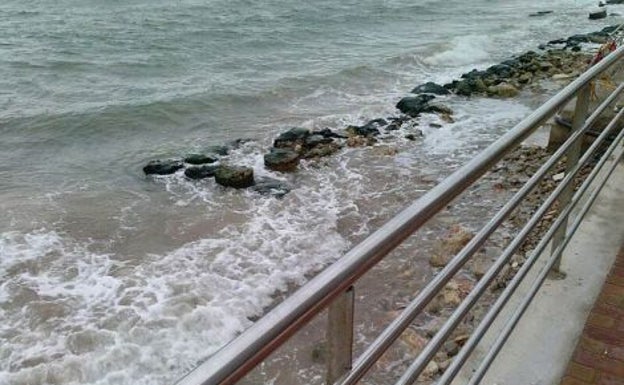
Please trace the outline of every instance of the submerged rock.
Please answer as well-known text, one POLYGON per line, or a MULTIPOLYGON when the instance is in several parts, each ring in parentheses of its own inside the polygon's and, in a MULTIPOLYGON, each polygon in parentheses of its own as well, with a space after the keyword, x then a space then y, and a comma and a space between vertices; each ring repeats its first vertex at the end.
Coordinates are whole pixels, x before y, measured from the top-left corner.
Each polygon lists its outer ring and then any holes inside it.
POLYGON ((237 149, 241 147, 243 145, 247 143, 253 142, 253 139, 245 138, 239 138, 228 142, 225 146, 229 149, 237 149))
POLYGON ((153 160, 143 167, 143 172, 147 175, 167 175, 172 174, 184 167, 181 161, 175 160, 153 160))
POLYGON ((283 182, 278 180, 266 177, 262 177, 257 179, 255 183, 250 189, 263 195, 268 195, 276 197, 281 198, 291 191, 290 186, 283 182))
POLYGON ((487 87, 482 78, 474 76, 475 77, 469 77, 465 79, 458 82, 455 86, 455 94, 463 96, 470 96, 476 93, 482 93, 486 91, 487 87))
POLYGON ((216 170, 220 167, 213 165, 204 165, 202 166, 190 167, 185 170, 184 173, 187 178, 194 179, 201 179, 215 176, 216 170))
POLYGON ((376 136, 380 134, 379 128, 385 126, 389 123, 384 119, 379 118, 372 120, 361 126, 355 126, 351 125, 346 128, 346 131, 349 136, 362 136, 367 137, 376 136))
POLYGON ((431 104, 425 107, 422 112, 425 113, 434 113, 448 115, 452 115, 453 111, 448 107, 438 103, 434 104, 431 104))
POLYGON ((218 155, 223 156, 227 156, 229 153, 230 149, 228 146, 224 145, 214 145, 216 146, 211 146, 206 149, 206 152, 209 153, 218 155))
POLYGON ((428 103, 436 97, 426 94, 421 94, 414 97, 406 97, 402 99, 397 103, 396 107, 403 113, 412 117, 416 117, 422 113, 429 105, 428 103))
POLYGON ((254 185, 254 176, 253 169, 248 167, 242 167, 222 165, 218 167, 215 173, 215 179, 217 183, 225 187, 242 188, 250 187, 254 185))
POLYGON ((410 93, 418 94, 425 93, 437 95, 447 95, 451 93, 444 87, 440 85, 433 82, 428 82, 414 88, 410 93))
POLYGON ((198 165, 210 163, 214 163, 218 160, 217 158, 202 154, 188 154, 183 160, 184 162, 189 164, 198 165))
MULTIPOLYGON (((409 140, 412 141, 413 141, 417 140, 417 136, 416 134, 406 134, 404 137, 409 140)), ((417 135, 419 136, 420 136, 422 135, 417 135)))
POLYGON ((343 135, 341 135, 335 132, 328 128, 326 128, 321 130, 312 132, 311 135, 319 135, 328 138, 346 139, 347 137, 343 135))
POLYGON ((550 14, 554 13, 553 12, 552 10, 547 10, 549 11, 539 11, 529 14, 529 17, 535 17, 544 16, 550 14))
POLYGON ((514 73, 515 72, 513 67, 509 65, 502 64, 498 64, 490 67, 486 70, 487 73, 494 76, 498 77, 507 78, 511 77, 514 73))
POLYGON ((370 126, 347 126, 346 131, 350 137, 355 136, 369 137, 370 136, 376 136, 380 134, 380 132, 378 128, 370 126))
POLYGON ((607 11, 606 9, 602 9, 600 10, 599 10, 592 12, 589 13, 589 19, 591 20, 595 20, 602 19, 607 17, 607 11))
POLYGON ((299 163, 300 155, 299 153, 291 149, 285 148, 272 148, 269 153, 264 155, 264 165, 269 169, 276 171, 280 171, 285 172, 294 171, 297 167, 299 163))
POLYGON ((279 135, 274 141, 274 147, 279 148, 283 148, 288 147, 293 148, 298 145, 303 145, 306 138, 310 135, 310 131, 305 128, 295 127, 279 135))

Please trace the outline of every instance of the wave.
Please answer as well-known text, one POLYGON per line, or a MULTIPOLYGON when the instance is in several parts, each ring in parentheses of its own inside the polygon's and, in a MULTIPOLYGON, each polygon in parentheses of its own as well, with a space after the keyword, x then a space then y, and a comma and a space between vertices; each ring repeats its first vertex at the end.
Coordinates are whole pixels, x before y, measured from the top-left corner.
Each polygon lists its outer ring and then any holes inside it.
POLYGON ((441 44, 438 48, 435 53, 422 60, 428 64, 434 66, 455 67, 470 64, 475 64, 482 63, 490 59, 490 51, 492 48, 492 41, 488 36, 482 35, 457 36, 447 43, 441 44))
POLYGON ((309 274, 339 257, 349 243, 336 231, 337 217, 341 209, 337 193, 332 187, 334 178, 328 175, 319 192, 317 185, 300 188, 285 200, 252 200, 245 222, 238 225, 231 223, 218 231, 218 236, 190 242, 168 253, 144 255, 140 260, 94 251, 96 245, 75 240, 66 234, 44 229, 28 233, 9 232, 0 234, 0 246, 3 256, 0 266, 0 314, 5 321, 0 327, 0 349, 3 359, 0 365, 0 383, 37 385, 48 383, 51 377, 65 384, 154 383, 170 383, 245 328, 272 303, 275 293, 286 290, 290 284, 301 284, 309 274), (28 323, 24 325, 22 308, 28 315, 28 323))

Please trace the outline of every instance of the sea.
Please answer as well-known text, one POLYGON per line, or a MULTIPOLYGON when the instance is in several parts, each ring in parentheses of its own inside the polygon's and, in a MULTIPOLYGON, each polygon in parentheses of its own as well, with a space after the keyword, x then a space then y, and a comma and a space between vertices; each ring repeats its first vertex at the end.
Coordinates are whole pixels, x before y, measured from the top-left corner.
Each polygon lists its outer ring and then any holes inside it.
MULTIPOLYGON (((501 100, 450 96, 440 99, 455 111, 453 124, 425 114, 417 125, 423 136, 412 142, 401 130, 372 147, 348 148, 320 161, 303 161, 295 173, 275 173, 263 167, 263 155, 278 134, 292 127, 339 130, 380 117, 398 116, 394 105, 416 85, 429 81, 445 83, 474 68, 483 68, 557 38, 596 30, 623 20, 616 15, 594 22, 586 17, 598 0, 313 0, 1 0, 0 5, 0 375, 1 385, 88 384, 171 384, 250 325, 279 299, 305 282, 531 112, 532 97, 501 100), (149 160, 176 158, 240 139, 246 139, 220 162, 253 167, 255 174, 280 180, 293 189, 282 198, 220 187, 212 180, 190 181, 181 174, 148 178, 141 169, 149 160), (539 17, 528 17, 537 11, 554 11, 539 17)), ((609 13, 624 13, 624 6, 612 6, 609 13)))

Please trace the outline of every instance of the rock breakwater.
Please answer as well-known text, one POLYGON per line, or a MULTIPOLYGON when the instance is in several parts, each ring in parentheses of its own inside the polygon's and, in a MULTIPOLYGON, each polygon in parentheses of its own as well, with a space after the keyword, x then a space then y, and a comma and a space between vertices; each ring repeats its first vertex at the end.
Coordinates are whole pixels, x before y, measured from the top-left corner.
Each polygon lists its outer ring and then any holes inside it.
MULTIPOLYGON (((333 155, 345 147, 375 146, 380 136, 386 139, 401 136, 412 141, 423 135, 419 128, 419 118, 424 114, 437 114, 442 122, 454 122, 453 111, 445 103, 449 98, 470 97, 510 98, 517 95, 530 85, 548 79, 569 79, 579 74, 587 68, 591 55, 581 49, 583 44, 600 44, 606 42, 609 36, 618 26, 610 26, 598 31, 550 41, 541 45, 537 51, 529 51, 482 70, 478 69, 462 74, 460 78, 443 85, 427 82, 412 88, 411 95, 403 98, 395 105, 399 113, 395 116, 375 118, 360 126, 351 125, 340 129, 324 128, 316 131, 295 127, 279 134, 264 156, 264 165, 268 170, 287 173, 296 172, 301 161, 313 161, 333 155)), ((142 169, 146 175, 167 175, 181 172, 188 178, 193 180, 211 178, 218 174, 222 176, 214 180, 219 184, 227 187, 246 188, 257 185, 252 170, 245 183, 239 183, 231 180, 240 176, 235 173, 219 172, 223 169, 230 170, 240 166, 227 164, 227 154, 247 141, 239 139, 229 144, 211 147, 203 153, 195 153, 173 159, 160 159, 151 161, 142 169)), ((283 196, 283 191, 289 191, 290 187, 280 184, 278 196, 283 196)), ((267 193, 264 187, 258 190, 267 193)), ((279 181, 275 180, 273 184, 278 185, 279 181)))

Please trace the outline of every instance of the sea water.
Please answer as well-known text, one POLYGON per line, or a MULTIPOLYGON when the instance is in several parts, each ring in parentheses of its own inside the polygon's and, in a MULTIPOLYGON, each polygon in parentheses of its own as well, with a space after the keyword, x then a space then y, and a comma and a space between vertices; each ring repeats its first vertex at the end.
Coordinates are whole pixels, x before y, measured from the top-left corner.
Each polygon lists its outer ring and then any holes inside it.
POLYGON ((340 257, 344 252, 531 111, 521 100, 465 99, 450 97, 443 101, 455 110, 455 123, 446 123, 431 115, 420 120, 424 137, 414 143, 397 136, 397 156, 379 156, 367 149, 347 149, 320 162, 303 163, 296 174, 273 173, 263 168, 262 157, 277 134, 293 126, 339 129, 375 118, 397 115, 394 104, 414 86, 427 81, 446 82, 473 68, 482 68, 556 38, 596 30, 619 21, 617 17, 597 22, 587 20, 587 9, 595 1, 389 0, 327 1, 165 0, 3 0, 0 6, 0 324, 0 384, 170 384, 251 324, 275 299, 340 257), (146 178, 140 168, 151 159, 177 157, 241 138, 252 139, 223 159, 228 163, 252 166, 257 176, 269 176, 287 182, 293 190, 282 199, 220 188, 212 181, 188 181, 181 175, 146 178), (542 17, 528 17, 529 13, 545 10, 555 11, 542 17))

